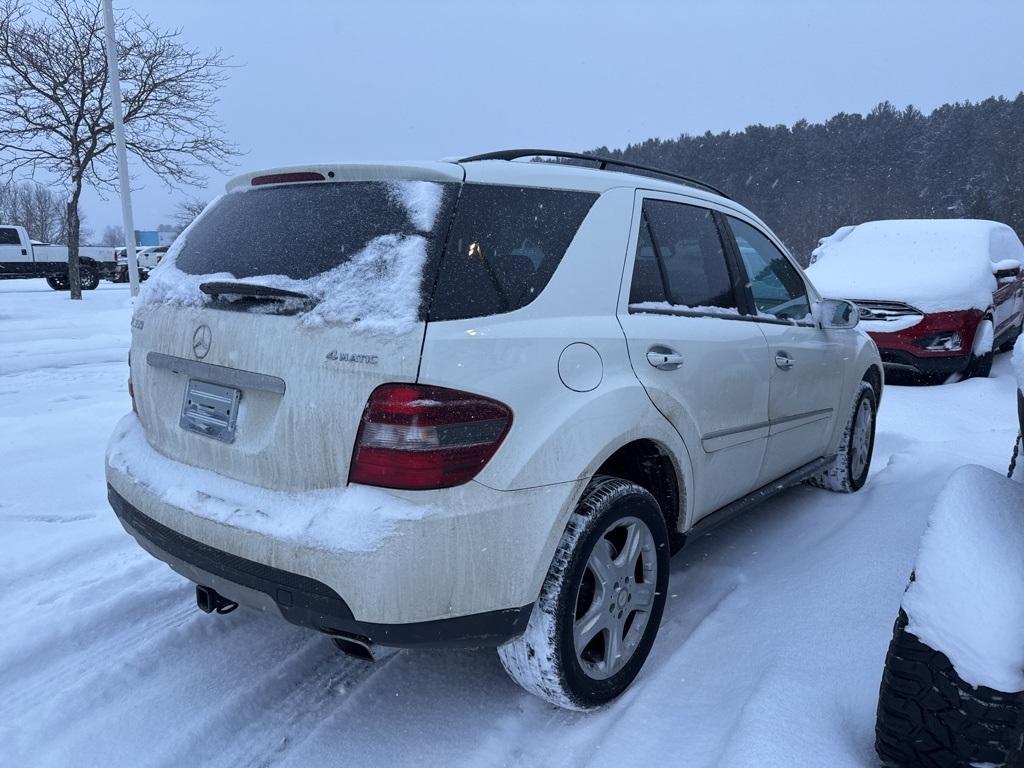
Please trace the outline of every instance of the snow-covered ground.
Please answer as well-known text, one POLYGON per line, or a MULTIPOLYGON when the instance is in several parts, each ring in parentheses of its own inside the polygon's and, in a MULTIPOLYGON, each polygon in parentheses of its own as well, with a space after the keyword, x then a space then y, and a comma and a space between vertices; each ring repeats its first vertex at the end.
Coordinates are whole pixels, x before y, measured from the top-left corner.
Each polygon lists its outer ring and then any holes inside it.
POLYGON ((655 648, 634 688, 609 708, 586 715, 558 710, 521 692, 504 674, 493 651, 400 652, 372 666, 342 656, 328 639, 252 611, 211 618, 195 609, 192 586, 143 552, 121 528, 106 503, 102 464, 107 437, 129 404, 126 388, 129 309, 127 288, 106 283, 77 303, 35 281, 0 281, 0 692, 0 766, 217 766, 324 765, 615 766, 670 763, 691 766, 873 766, 873 727, 878 685, 891 628, 930 508, 946 478, 960 464, 977 463, 1004 472, 1016 433, 1014 386, 1008 355, 997 358, 992 379, 928 388, 890 387, 883 397, 872 477, 863 492, 847 497, 805 487, 789 491, 714 534, 690 543, 672 562, 671 596, 655 648))

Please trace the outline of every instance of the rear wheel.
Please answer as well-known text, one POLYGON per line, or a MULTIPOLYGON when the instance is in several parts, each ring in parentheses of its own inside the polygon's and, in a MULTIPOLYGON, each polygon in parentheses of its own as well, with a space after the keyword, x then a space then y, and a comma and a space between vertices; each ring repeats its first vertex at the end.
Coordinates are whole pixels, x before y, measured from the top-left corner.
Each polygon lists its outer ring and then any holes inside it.
POLYGON ((993 362, 994 352, 993 346, 994 338, 994 326, 991 318, 986 317, 979 325, 976 331, 971 358, 967 369, 965 378, 977 377, 986 378, 990 375, 993 362))
POLYGON ((621 694, 637 676, 655 640, 664 607, 668 580, 669 541, 664 518, 655 499, 639 485, 623 480, 605 477, 595 479, 579 503, 566 528, 524 634, 505 643, 498 650, 500 660, 511 677, 526 690, 560 707, 583 710, 603 705, 621 694))
POLYGON ((64 291, 69 290, 69 284, 67 278, 62 276, 58 277, 51 276, 46 278, 46 282, 50 288, 56 291, 64 291))
POLYGON ((81 288, 85 290, 93 290, 98 287, 100 280, 98 272, 91 267, 83 266, 80 271, 81 288))

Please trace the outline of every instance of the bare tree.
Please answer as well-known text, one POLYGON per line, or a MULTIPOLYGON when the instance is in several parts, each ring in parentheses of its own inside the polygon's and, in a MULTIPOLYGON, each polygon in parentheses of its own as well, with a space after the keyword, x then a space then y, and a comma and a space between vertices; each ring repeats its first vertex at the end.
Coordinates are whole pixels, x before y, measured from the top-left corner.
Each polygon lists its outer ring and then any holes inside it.
POLYGON ((194 219, 198 217, 207 206, 207 201, 194 198, 186 198, 177 205, 174 215, 175 222, 181 231, 188 227, 194 219))
MULTIPOLYGON (((81 298, 78 251, 82 233, 79 201, 84 184, 103 189, 115 188, 117 172, 100 0, 0 0, 0 172, 42 171, 58 179, 67 188, 66 227, 71 298, 81 298)), ((206 55, 182 43, 180 30, 161 30, 136 12, 122 11, 117 22, 118 56, 123 92, 125 133, 128 151, 166 183, 201 184, 204 167, 224 171, 236 148, 225 140, 214 111, 216 95, 226 78, 227 61, 219 50, 206 55)))
POLYGON ((125 245, 126 243, 123 227, 119 225, 114 226, 108 226, 104 228, 102 236, 99 245, 116 247, 125 245))
POLYGON ((32 239, 44 242, 50 242, 58 238, 64 224, 65 208, 62 198, 43 185, 35 182, 19 182, 9 181, 0 185, 0 222, 10 224, 24 226, 32 239))

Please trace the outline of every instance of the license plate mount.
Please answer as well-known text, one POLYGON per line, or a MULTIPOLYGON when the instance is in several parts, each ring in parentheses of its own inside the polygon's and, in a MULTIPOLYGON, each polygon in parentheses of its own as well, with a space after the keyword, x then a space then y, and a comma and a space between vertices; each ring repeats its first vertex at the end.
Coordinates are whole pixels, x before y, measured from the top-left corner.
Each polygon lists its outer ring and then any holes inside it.
POLYGON ((229 444, 234 441, 241 391, 237 389, 197 379, 188 379, 179 423, 182 428, 229 444))

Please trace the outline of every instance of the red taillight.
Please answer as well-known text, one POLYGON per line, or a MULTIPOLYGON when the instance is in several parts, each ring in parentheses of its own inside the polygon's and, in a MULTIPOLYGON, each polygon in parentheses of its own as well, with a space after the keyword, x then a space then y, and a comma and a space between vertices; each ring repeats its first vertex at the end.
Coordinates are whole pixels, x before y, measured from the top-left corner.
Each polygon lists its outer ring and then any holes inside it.
POLYGON ((506 405, 488 398, 452 389, 408 384, 385 384, 373 391, 365 408, 356 441, 350 472, 350 482, 399 489, 420 490, 450 487, 468 482, 485 466, 502 442, 512 424, 512 412, 506 405))

